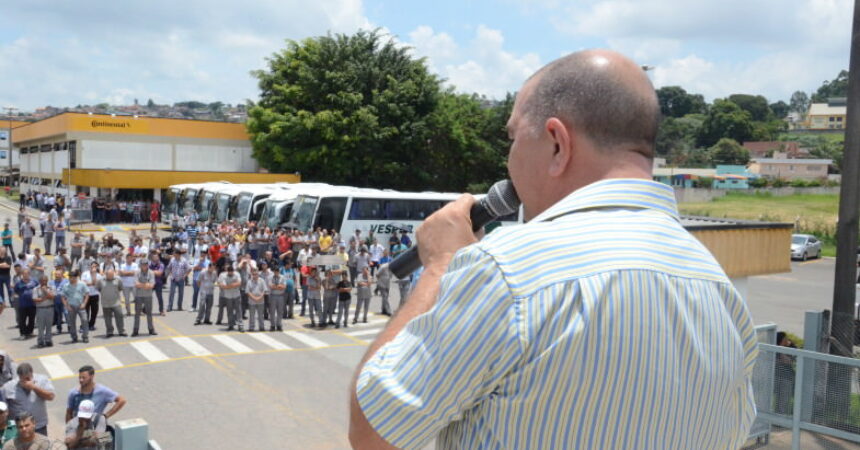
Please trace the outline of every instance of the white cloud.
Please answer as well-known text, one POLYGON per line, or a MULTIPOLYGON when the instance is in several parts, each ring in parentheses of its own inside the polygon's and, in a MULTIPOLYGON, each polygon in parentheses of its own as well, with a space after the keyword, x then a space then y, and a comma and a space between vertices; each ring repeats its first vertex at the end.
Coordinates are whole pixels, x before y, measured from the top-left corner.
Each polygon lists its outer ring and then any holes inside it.
POLYGON ((518 90, 522 83, 541 66, 540 57, 535 53, 518 54, 505 50, 503 32, 480 24, 475 31, 474 37, 464 46, 458 45, 451 36, 443 32, 437 33, 428 26, 422 26, 408 34, 416 56, 427 57, 429 66, 459 92, 481 94, 493 98, 503 98, 506 93, 518 90))
POLYGON ((169 1, 165 0, 110 2, 68 2, 57 0, 35 3, 23 0, 5 2, 0 27, 9 30, 12 23, 24 33, 11 41, 0 41, 0 79, 4 80, 4 89, 0 90, 0 105, 13 105, 26 110, 46 105, 72 106, 78 103, 114 102, 121 99, 145 101, 149 98, 162 103, 186 100, 238 102, 257 97, 256 81, 248 72, 265 67, 265 58, 283 47, 285 39, 301 39, 333 32, 351 33, 361 28, 373 28, 365 16, 361 0, 324 0, 310 3, 299 0, 250 0, 239 3, 202 0, 169 1))
POLYGON ((840 70, 847 68, 850 34, 852 1, 847 0, 727 0, 702 2, 683 0, 590 0, 568 7, 565 21, 558 20, 553 22, 558 29, 573 36, 587 38, 603 38, 608 46, 655 68, 651 76, 656 86, 680 85, 689 91, 704 94, 708 100, 736 93, 764 94, 772 101, 788 98, 794 90, 815 90, 823 80, 834 78, 840 70))

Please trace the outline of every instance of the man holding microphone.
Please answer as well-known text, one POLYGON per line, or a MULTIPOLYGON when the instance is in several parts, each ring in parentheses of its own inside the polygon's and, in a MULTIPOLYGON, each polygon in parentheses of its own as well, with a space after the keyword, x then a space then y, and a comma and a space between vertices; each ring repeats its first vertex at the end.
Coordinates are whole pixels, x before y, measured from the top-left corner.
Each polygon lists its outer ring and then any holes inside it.
POLYGON ((350 441, 355 448, 421 448, 434 438, 439 448, 740 448, 756 415, 750 380, 757 353, 753 322, 746 305, 712 255, 680 225, 672 187, 652 181, 653 152, 660 112, 653 86, 638 65, 614 51, 592 50, 572 54, 550 63, 527 80, 518 94, 507 128, 512 141, 507 168, 524 208, 527 224, 500 228, 479 242, 473 231, 469 212, 475 200, 467 194, 429 217, 416 234, 424 270, 409 299, 372 344, 358 368, 351 394, 350 441))

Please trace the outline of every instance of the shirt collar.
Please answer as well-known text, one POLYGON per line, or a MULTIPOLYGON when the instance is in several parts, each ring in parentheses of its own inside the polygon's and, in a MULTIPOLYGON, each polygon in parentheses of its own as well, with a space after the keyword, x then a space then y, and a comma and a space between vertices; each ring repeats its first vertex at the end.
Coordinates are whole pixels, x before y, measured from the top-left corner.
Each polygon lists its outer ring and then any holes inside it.
POLYGON ((673 188, 665 184, 645 179, 609 179, 596 182, 576 190, 534 218, 532 222, 550 221, 564 215, 586 210, 608 208, 621 208, 652 209, 662 212, 679 221, 679 216, 673 188))

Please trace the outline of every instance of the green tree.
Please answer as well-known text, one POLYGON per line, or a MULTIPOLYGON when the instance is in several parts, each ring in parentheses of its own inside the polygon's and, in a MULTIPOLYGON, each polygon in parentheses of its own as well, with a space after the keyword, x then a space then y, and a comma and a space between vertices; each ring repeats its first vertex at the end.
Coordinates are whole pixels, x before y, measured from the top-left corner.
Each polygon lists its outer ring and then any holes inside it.
POLYGON ((709 150, 713 164, 716 165, 744 165, 748 163, 750 159, 750 155, 748 150, 740 145, 737 141, 727 138, 722 138, 713 146, 709 150))
POLYGON ((835 79, 828 81, 824 81, 823 83, 813 95, 811 101, 814 103, 826 103, 829 98, 838 97, 847 97, 848 85, 848 78, 849 72, 846 70, 842 70, 835 79))
POLYGON ((749 112, 753 121, 767 121, 773 113, 771 111, 766 98, 760 95, 734 94, 727 98, 745 111, 749 112))
POLYGON ((149 100, 148 98, 147 105, 146 103, 147 108, 154 108, 156 105, 154 101, 150 98, 149 100))
POLYGON ((665 86, 656 91, 662 114, 666 117, 673 117, 678 118, 690 114, 706 112, 706 104, 702 95, 696 94, 688 94, 681 86, 665 86))
POLYGON ((697 134, 702 124, 703 120, 699 115, 689 115, 679 118, 667 117, 661 122, 656 139, 656 153, 661 156, 669 155, 673 149, 677 149, 686 151, 692 148, 695 144, 697 134))
POLYGON ((760 122, 753 122, 753 132, 750 139, 756 141, 773 141, 778 139, 781 134, 787 130, 787 123, 782 120, 774 119, 773 120, 760 122))
POLYGON ((218 119, 222 119, 225 117, 224 110, 224 103, 219 101, 208 103, 207 107, 214 118, 218 119))
POLYGON ((795 91, 792 95, 790 99, 789 106, 791 111, 799 113, 801 116, 805 116, 808 110, 809 106, 809 96, 805 92, 801 91, 795 91))
POLYGON ((776 118, 780 119, 784 119, 789 114, 790 108, 788 104, 781 100, 776 102, 769 105, 770 108, 776 118))
POLYGON ((174 107, 183 107, 191 109, 197 109, 206 108, 207 104, 197 101, 185 101, 179 102, 174 103, 174 107))
MULTIPOLYGON (((505 125, 509 111, 507 103, 487 108, 482 103, 482 99, 476 95, 459 95, 450 90, 440 94, 438 106, 428 119, 428 143, 431 151, 425 152, 420 166, 433 177, 429 182, 429 187, 439 190, 485 192, 493 182, 505 177, 507 147, 505 125)), ((509 95, 507 101, 512 104, 513 97, 509 95)))
POLYGON ((717 99, 709 110, 697 136, 697 145, 704 147, 709 147, 714 145, 722 138, 726 137, 742 143, 749 139, 753 134, 753 122, 750 113, 741 109, 738 105, 729 100, 717 99))
POLYGON ((259 102, 250 106, 247 124, 255 157, 262 166, 274 172, 301 172, 305 179, 360 186, 388 187, 402 189, 423 189, 433 184, 433 176, 421 163, 431 158, 425 154, 432 148, 429 138, 428 117, 436 108, 440 95, 439 80, 429 72, 423 59, 412 59, 408 48, 397 46, 392 39, 387 39, 378 31, 359 31, 353 35, 338 34, 287 42, 287 47, 269 57, 267 70, 254 71, 261 92, 259 102))

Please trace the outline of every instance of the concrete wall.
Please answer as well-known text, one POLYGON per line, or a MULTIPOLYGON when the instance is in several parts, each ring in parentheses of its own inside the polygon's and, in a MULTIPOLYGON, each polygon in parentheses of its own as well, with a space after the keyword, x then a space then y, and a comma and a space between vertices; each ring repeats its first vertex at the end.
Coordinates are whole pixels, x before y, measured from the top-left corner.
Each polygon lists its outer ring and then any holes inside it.
MULTIPOLYGON (((679 188, 675 188, 675 195, 677 203, 699 203, 708 202, 716 198, 724 197, 729 191, 722 189, 679 188)), ((789 196, 797 194, 810 194, 814 195, 825 194, 839 194, 841 188, 837 187, 815 187, 805 188, 784 187, 780 188, 773 188, 751 189, 743 193, 769 193, 774 196, 789 196)))

